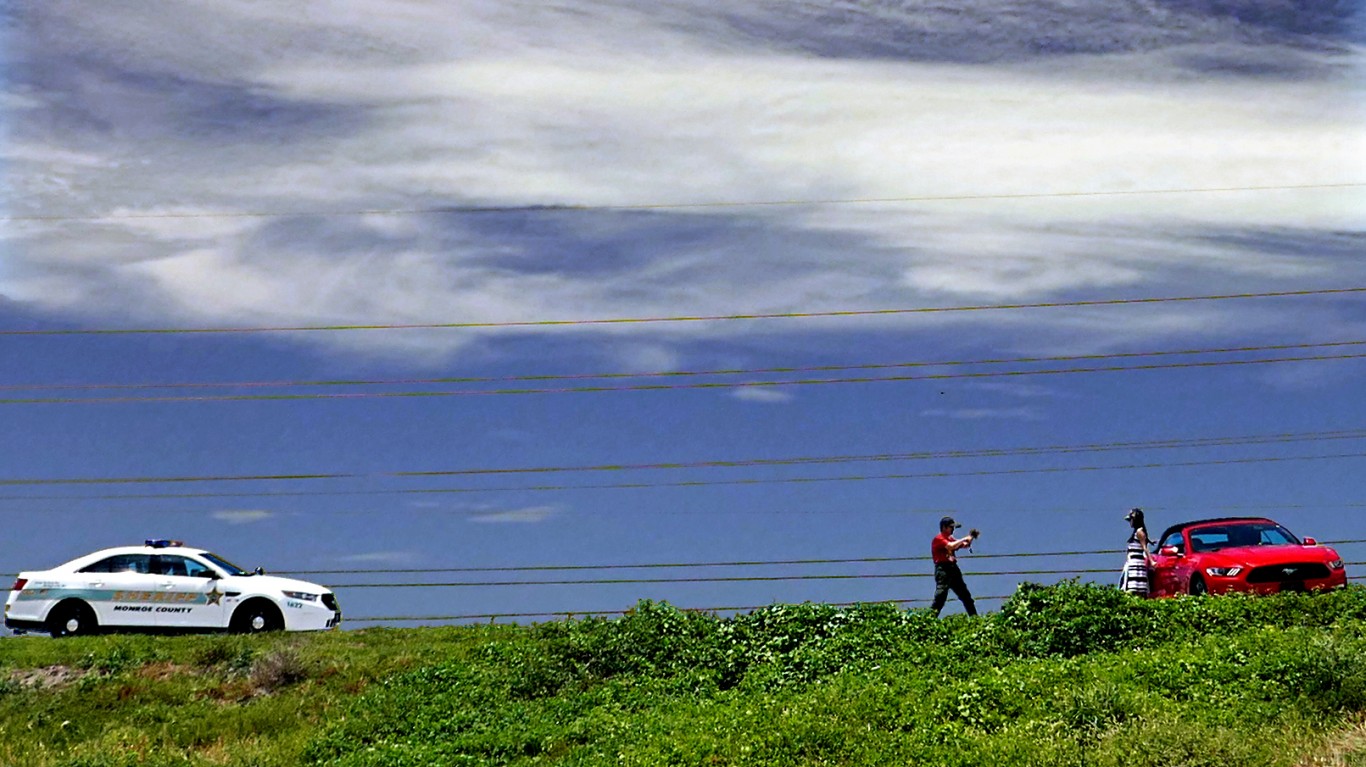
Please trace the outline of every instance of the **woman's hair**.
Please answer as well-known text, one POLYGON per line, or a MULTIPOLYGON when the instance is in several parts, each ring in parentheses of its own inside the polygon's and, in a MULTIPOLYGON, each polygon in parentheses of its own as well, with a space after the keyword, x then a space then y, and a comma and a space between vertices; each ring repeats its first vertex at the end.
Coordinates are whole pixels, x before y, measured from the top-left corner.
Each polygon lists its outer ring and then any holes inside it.
POLYGON ((1131 523, 1133 529, 1146 528, 1145 524, 1144 513, 1141 508, 1132 508, 1126 517, 1131 523))

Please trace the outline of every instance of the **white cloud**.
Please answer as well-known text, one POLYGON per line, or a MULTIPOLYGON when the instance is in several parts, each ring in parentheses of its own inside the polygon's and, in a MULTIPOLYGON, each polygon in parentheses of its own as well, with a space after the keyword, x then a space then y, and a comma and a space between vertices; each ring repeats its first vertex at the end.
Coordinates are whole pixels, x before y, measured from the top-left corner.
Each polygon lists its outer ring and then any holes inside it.
POLYGON ((1050 398, 1058 396, 1058 390, 1045 386, 1012 382, 969 382, 966 387, 974 389, 999 393, 1008 396, 1025 399, 1050 398))
POLYGON ((730 390, 729 396, 743 401, 770 404, 786 403, 794 400, 795 396, 786 388, 746 386, 730 390))
MULTIPOLYGON (((89 92, 25 94, 11 170, 20 209, 163 216, 33 228, 13 247, 19 264, 0 275, 0 292, 43 309, 117 321, 211 324, 415 323, 830 310, 1035 299, 1078 292, 1141 294, 1174 285, 1195 293, 1226 287, 1366 281, 1366 265, 1298 250, 1258 250, 1209 232, 1360 230, 1366 221, 1366 195, 1360 189, 641 211, 545 213, 528 217, 545 231, 494 216, 329 216, 305 219, 174 217, 204 211, 368 210, 449 205, 631 204, 995 195, 1306 184, 1366 179, 1366 145, 1353 83, 1346 77, 1276 78, 1191 77, 1167 51, 965 65, 870 56, 818 57, 748 44, 708 3, 672 3, 655 10, 573 2, 526 16, 492 2, 371 4, 337 2, 308 22, 264 6, 186 6, 168 13, 135 6, 93 22, 76 6, 52 5, 69 36, 34 42, 34 58, 80 45, 135 73, 154 73, 193 106, 217 107, 237 140, 210 140, 185 128, 175 100, 153 99, 143 112, 89 92), (81 108, 139 141, 84 133, 81 108), (301 122, 296 135, 267 116, 278 112, 301 122)), ((610 335, 630 368, 670 369, 680 341, 701 337, 833 327, 832 322, 648 324, 542 329, 543 333, 610 335)), ((364 352, 431 357, 470 350, 474 338, 513 334, 486 329, 456 332, 300 334, 293 340, 364 352)), ((971 325, 986 330, 1033 328, 1039 346, 1067 340, 1067 329, 1045 314, 864 318, 838 327, 971 325)), ((1106 342, 1207 332, 1207 317, 1157 307, 1113 327, 1088 314, 1083 321, 1106 342)), ((940 12, 859 8, 859 12, 914 29, 956 23, 940 12)), ((1131 19, 1101 23, 1080 4, 1075 10, 1108 33, 1151 34, 1131 19)), ((1184 18, 1164 35, 1215 34, 1216 20, 1185 27, 1184 18)), ((824 3, 804 3, 784 24, 829 11, 824 3)), ((1291 313, 1260 312, 1264 322, 1301 329, 1291 313)), ((762 26, 772 9, 734 10, 762 26)), ((1241 319, 1251 313, 1230 303, 1216 312, 1241 319)))
POLYGON ((368 563, 399 564, 413 562, 419 557, 415 553, 407 551, 377 551, 338 556, 338 560, 343 562, 360 563, 368 563))
POLYGON ((478 523, 495 524, 529 524, 541 522, 559 513, 559 508, 555 506, 534 506, 489 513, 481 513, 468 517, 469 521, 478 523))
POLYGON ((934 408, 921 411, 920 415, 924 417, 938 417, 962 420, 982 420, 997 419, 1020 420, 1042 420, 1043 416, 1035 408, 1021 407, 1012 408, 934 408))
POLYGON ((248 510, 219 510, 211 513, 212 518, 232 524, 250 524, 271 518, 276 515, 271 511, 250 509, 248 510))

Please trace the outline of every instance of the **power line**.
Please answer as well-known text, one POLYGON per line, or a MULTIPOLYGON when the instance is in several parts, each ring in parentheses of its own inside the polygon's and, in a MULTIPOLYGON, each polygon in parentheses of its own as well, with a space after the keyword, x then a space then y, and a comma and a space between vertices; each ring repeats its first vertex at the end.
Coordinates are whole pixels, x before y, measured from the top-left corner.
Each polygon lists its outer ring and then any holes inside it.
MULTIPOLYGON (((503 587, 520 586, 611 585, 773 582, 791 581, 917 579, 933 577, 933 573, 917 572, 893 573, 821 574, 798 574, 763 576, 698 576, 675 578, 607 578, 489 581, 342 583, 329 585, 334 589, 503 587)), ((1008 570, 968 571, 963 575, 976 577, 1037 575, 1090 575, 1116 572, 1114 567, 1100 568, 1030 569, 1008 570)), ((1076 552, 1044 552, 1021 554, 973 555, 978 558, 1012 558, 1055 555, 1096 554, 1121 554, 1120 549, 1076 552)), ((908 557, 904 558, 866 558, 835 560, 793 560, 788 562, 813 563, 872 563, 926 560, 930 557, 908 557)), ((458 569, 439 569, 435 570, 315 571, 279 571, 292 574, 356 572, 390 573, 462 571, 458 569)), ((685 567, 714 566, 705 564, 661 564, 644 566, 665 567, 685 567)), ((561 570, 584 569, 578 566, 551 568, 521 568, 525 570, 561 570)), ((1348 561, 1345 566, 1363 566, 1366 562, 1348 561)), ((787 564, 783 562, 752 562, 743 564, 787 564)), ((483 571, 510 569, 506 568, 489 568, 483 571)), ((619 567, 635 568, 641 565, 619 567)))
MULTIPOLYGON (((961 515, 971 513, 955 507, 910 507, 884 506, 877 508, 852 508, 836 507, 795 509, 764 507, 722 508, 718 507, 651 510, 650 517, 721 517, 740 518, 762 516, 780 516, 788 519, 833 515, 854 516, 961 515)), ((1265 511, 1366 509, 1366 503, 1344 503, 1289 504, 1201 504, 1178 506, 1145 504, 1144 508, 1152 512, 1194 510, 1207 516, 1217 511, 1265 511)), ((465 521, 478 522, 481 516, 496 516, 498 512, 493 510, 481 512, 467 509, 442 508, 435 504, 420 506, 416 505, 385 509, 383 513, 394 513, 465 515, 465 521)), ((1098 514, 1097 506, 1081 507, 1052 506, 1011 509, 1018 514, 1098 514)), ((101 510, 105 514, 182 513, 207 513, 206 509, 160 509, 106 508, 101 510)), ((642 512, 636 508, 596 508, 573 510, 573 515, 638 515, 642 512)), ((344 517, 374 517, 378 511, 349 509, 325 511, 328 519, 344 517)), ((45 514, 59 514, 70 509, 45 509, 45 514)))
POLYGON ((296 481, 312 480, 420 478, 489 475, 735 468, 829 464, 1042 455, 1128 450, 1194 448, 1366 439, 1366 428, 1340 430, 1206 437, 983 449, 844 455, 831 455, 621 464, 481 468, 436 470, 411 470, 359 473, 304 472, 283 474, 144 476, 53 478, 18 478, 0 479, 0 486, 158 484, 168 483, 296 481))
POLYGON ((874 198, 840 198, 731 201, 604 204, 534 204, 491 206, 464 205, 289 211, 213 211, 147 212, 0 216, 0 220, 15 222, 57 222, 186 219, 247 219, 430 215, 468 215, 524 213, 561 213, 675 210, 760 207, 786 207, 909 203, 1147 196, 1244 192, 1339 189, 1366 186, 1362 181, 1288 185, 1257 185, 1129 190, 1104 190, 1037 193, 1014 193, 902 196, 874 198))
POLYGON ((1159 463, 1035 468, 949 472, 904 473, 895 474, 695 481, 577 485, 545 485, 474 488, 437 488, 382 490, 219 492, 111 494, 74 496, 70 495, 2 495, 0 501, 60 500, 67 501, 110 500, 155 500, 205 498, 414 495, 466 494, 500 492, 560 492, 590 490, 626 490, 723 486, 753 486, 773 484, 802 484, 960 477, 1007 476, 1085 472, 1244 465, 1350 459, 1366 457, 1366 452, 1323 455, 1264 457, 1159 463))
MULTIPOLYGON (((363 616, 345 618, 350 622, 408 622, 512 619, 517 618, 564 618, 568 619, 627 614, 633 609, 619 610, 588 610, 548 612, 494 613, 458 615, 406 616, 363 616)), ((850 607, 864 605, 889 604, 904 605, 930 604, 933 599, 925 598, 895 599, 821 603, 833 607, 850 607)), ((780 606, 776 604, 740 606, 686 607, 676 608, 686 612, 706 613, 727 612, 749 612, 780 606)), ((1008 600, 1012 595, 973 596, 977 603, 1008 600)), ((1366 576, 1348 576, 1349 581, 1366 580, 1366 576)))
MULTIPOLYGON (((515 618, 582 618, 615 615, 624 615, 633 611, 632 609, 619 610, 589 610, 550 612, 491 613, 481 614, 417 616, 376 616, 346 617, 347 622, 409 622, 432 621, 488 620, 515 618)), ((858 602, 836 602, 823 604, 834 607, 850 607, 859 605, 886 604, 908 605, 913 604, 929 604, 933 600, 924 598, 869 600, 858 602)), ((693 607, 677 608, 686 612, 707 613, 739 611, 744 612, 771 608, 779 605, 766 605, 693 607)), ((998 601, 1008 599, 1013 595, 993 595, 989 596, 974 596, 974 602, 998 601)))
MULTIPOLYGON (((771 582, 829 580, 868 580, 933 578, 933 572, 858 574, 825 574, 730 576, 709 576, 670 578, 561 579, 532 581, 487 581, 342 583, 329 585, 333 589, 408 588, 426 588, 591 585, 771 582)), ((964 576, 1023 575, 1059 575, 1113 573, 1118 568, 1085 568, 1081 569, 1040 569, 1005 571, 964 572, 964 576)))
POLYGON ((469 383, 497 383, 608 379, 664 378, 821 372, 1033 363, 1042 362, 1081 361, 1212 354, 1223 354, 1359 346, 1366 345, 1366 339, 1334 342, 1167 350, 964 360, 938 360, 803 366, 693 370, 567 374, 534 374, 486 377, 472 376, 394 379, 317 379, 262 381, 31 384, 0 385, 0 391, 203 389, 210 388, 278 388, 364 386, 400 386, 469 383))
MULTIPOLYGON (((929 561, 931 556, 872 556, 868 557, 684 562, 618 563, 587 565, 534 565, 430 568, 350 568, 303 570, 270 570, 270 574, 295 576, 304 575, 322 575, 474 573, 529 572, 560 572, 663 569, 686 569, 825 565, 836 564, 884 564, 929 561)), ((1098 555, 1119 556, 1124 554, 1124 549, 1108 549, 988 553, 969 552, 970 559, 1015 559, 1049 557, 1070 557, 1098 555)), ((1366 543, 1366 539, 1321 540, 1319 545, 1338 546, 1366 543)), ((2 573, 0 578, 16 577, 16 573, 2 573)), ((1354 566, 1366 563, 1350 562, 1354 566)))
MULTIPOLYGON (((935 574, 928 572, 899 572, 895 573, 753 575, 743 576, 695 576, 671 578, 609 578, 485 581, 337 583, 329 586, 334 589, 407 588, 448 588, 481 587, 594 585, 771 582, 798 581, 915 579, 932 578, 935 574)), ((992 576, 1087 575, 1117 572, 1117 567, 1099 568, 1031 569, 984 571, 964 571, 964 576, 983 577, 992 576)), ((1358 566, 1366 563, 1360 562, 1346 562, 1347 566, 1358 566)))
POLYGON ((482 390, 271 394, 161 396, 147 397, 78 397, 0 398, 0 405, 107 404, 214 402, 443 398, 448 397, 643 392, 674 390, 718 390, 823 385, 833 385, 973 379, 1207 368, 1305 362, 1339 361, 1366 358, 1366 353, 1333 355, 1314 355, 1244 360, 1205 361, 1077 368, 912 375, 854 377, 757 381, 705 382, 678 384, 651 384, 482 390))
MULTIPOLYGON (((431 568, 349 568, 304 570, 272 569, 268 572, 277 575, 321 575, 467 573, 586 571, 660 569, 682 569, 825 565, 832 564, 878 564, 929 561, 931 556, 871 556, 867 557, 681 562, 614 563, 604 564, 570 565, 479 566, 431 568)), ((971 559, 1005 559, 1104 555, 1108 556, 1123 555, 1124 549, 1105 549, 986 553, 969 552, 971 559)), ((1320 545, 1337 546, 1366 543, 1366 539, 1319 540, 1320 545)), ((0 573, 0 578, 16 577, 14 573, 0 573)))
MULTIPOLYGON (((736 567, 761 567, 802 565, 900 563, 931 560, 930 556, 900 556, 894 557, 820 558, 816 559, 714 561, 708 562, 675 562, 628 564, 507 566, 433 568, 368 568, 309 570, 272 570, 273 574, 290 575, 353 574, 397 574, 578 571, 736 567)), ((1099 554, 1122 555, 1123 549, 1102 549, 1098 550, 971 554, 974 559, 1078 556, 1099 554)))
MULTIPOLYGON (((820 509, 767 508, 660 510, 649 512, 653 516, 775 516, 792 517, 822 515, 918 515, 971 514, 958 507, 898 507, 858 508, 831 507, 820 509)), ((1366 509, 1366 502, 1221 504, 1183 503, 1174 504, 1143 504, 1149 512, 1198 512, 1206 516, 1216 512, 1259 512, 1297 510, 1353 510, 1366 509)), ((1043 506, 1014 508, 1016 514, 1097 514, 1096 506, 1043 506)), ((136 513, 205 514, 205 509, 183 508, 111 508, 99 509, 104 514, 136 513)), ((479 516, 479 512, 427 506, 412 505, 385 509, 382 513, 396 512, 466 514, 472 519, 479 516)), ((96 496, 33 496, 21 500, 126 500, 123 496, 113 499, 96 496)), ((373 510, 334 510, 324 512, 328 518, 351 516, 374 517, 377 512, 373 510)), ((593 508, 583 513, 637 515, 642 512, 634 508, 593 508)), ((85 514, 91 510, 74 510, 70 508, 52 508, 43 511, 51 515, 68 513, 85 514)), ((0 496, 0 500, 18 501, 22 498, 0 496)))
MULTIPOLYGON (((270 569, 269 573, 278 575, 363 574, 405 574, 586 571, 659 569, 685 569, 824 565, 831 564, 878 564, 929 561, 931 556, 871 556, 867 557, 681 562, 616 563, 608 564, 494 566, 482 566, 422 568, 346 568, 299 570, 270 569)), ((972 559, 1004 559, 1106 555, 1123 555, 1123 548, 1106 549, 986 553, 967 552, 972 559)), ((1332 546, 1366 543, 1366 539, 1320 540, 1319 545, 1332 546)), ((14 574, 0 574, 0 577, 9 577, 14 574)))
POLYGON ((1366 287, 1166 297, 1153 297, 939 307, 923 307, 867 310, 844 310, 809 312, 753 313, 719 315, 630 317, 586 319, 479 322, 354 324, 239 327, 176 328, 0 329, 0 336, 142 335, 153 334, 227 334, 432 329, 482 329, 708 322, 882 316, 1011 310, 1088 307, 1271 298, 1358 294, 1366 291, 1366 287))
MULTIPOLYGON (((837 564, 872 564, 929 561, 931 556, 830 558, 771 560, 752 560, 623 564, 502 566, 435 568, 375 568, 312 570, 271 570, 273 574, 292 575, 349 574, 473 573, 486 572, 528 572, 688 568, 798 566, 837 564)), ((972 559, 1002 559, 1104 555, 1124 555, 1124 548, 1106 549, 1022 552, 990 553, 970 553, 972 559)), ((1333 541, 1319 541, 1323 545, 1340 545, 1366 543, 1366 539, 1349 539, 1333 541)))

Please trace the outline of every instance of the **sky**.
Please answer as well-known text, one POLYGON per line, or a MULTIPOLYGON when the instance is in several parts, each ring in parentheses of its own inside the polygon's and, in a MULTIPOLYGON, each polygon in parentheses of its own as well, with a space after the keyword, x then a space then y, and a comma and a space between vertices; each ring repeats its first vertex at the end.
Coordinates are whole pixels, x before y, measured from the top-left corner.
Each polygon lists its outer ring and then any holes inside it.
MULTIPOLYGON (((166 536, 336 587, 351 628, 384 618, 611 612, 650 598, 692 608, 929 598, 930 566, 923 558, 943 513, 985 533, 962 563, 978 596, 1003 597, 1023 581, 1117 580, 1128 507, 1147 508, 1150 529, 1206 516, 1265 515, 1326 541, 1366 539, 1366 141, 1362 70, 1366 21, 1351 2, 1164 0, 1016 2, 548 2, 385 0, 123 2, 92 15, 82 2, 0 3, 0 214, 0 574, 44 568, 99 548, 166 536), (373 584, 647 579, 676 582, 402 586, 373 584), (689 568, 519 569, 719 562, 790 563, 689 568)), ((1348 561, 1366 561, 1366 544, 1342 544, 1348 561)))

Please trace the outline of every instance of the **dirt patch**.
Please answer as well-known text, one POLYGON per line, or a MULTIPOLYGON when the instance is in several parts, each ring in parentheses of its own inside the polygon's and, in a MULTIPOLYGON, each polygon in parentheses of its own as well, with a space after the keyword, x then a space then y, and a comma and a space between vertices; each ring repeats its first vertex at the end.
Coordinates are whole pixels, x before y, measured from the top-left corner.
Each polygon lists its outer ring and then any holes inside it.
POLYGON ((165 681, 172 678, 195 674, 194 670, 189 667, 167 661, 147 664, 139 668, 136 672, 137 676, 156 681, 165 681))
POLYGON ((1302 763, 1301 767, 1356 767, 1366 763, 1366 718, 1360 718, 1354 724, 1340 731, 1329 740, 1309 761, 1302 763))
POLYGON ((72 684, 86 673, 84 670, 75 669, 64 665, 55 665, 34 669, 22 669, 10 671, 7 676, 9 681, 25 689, 60 689, 72 684))

